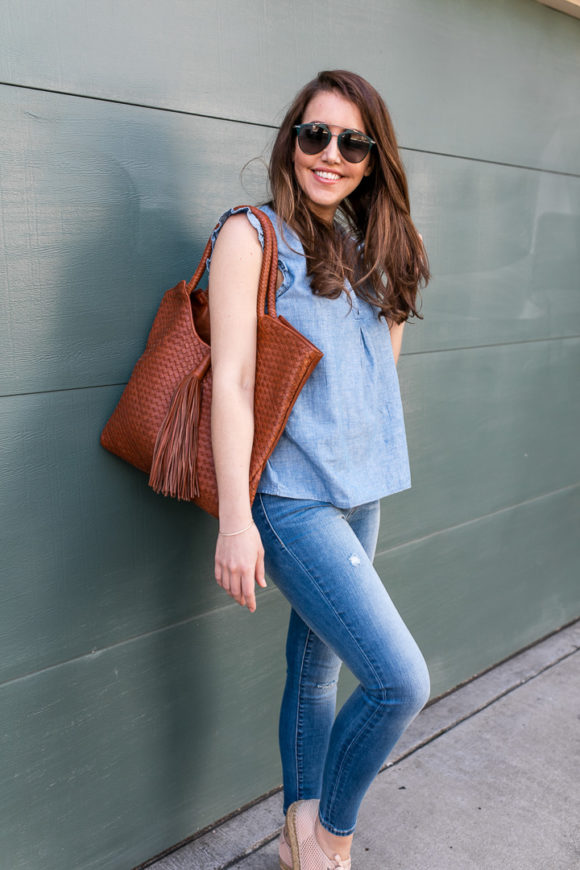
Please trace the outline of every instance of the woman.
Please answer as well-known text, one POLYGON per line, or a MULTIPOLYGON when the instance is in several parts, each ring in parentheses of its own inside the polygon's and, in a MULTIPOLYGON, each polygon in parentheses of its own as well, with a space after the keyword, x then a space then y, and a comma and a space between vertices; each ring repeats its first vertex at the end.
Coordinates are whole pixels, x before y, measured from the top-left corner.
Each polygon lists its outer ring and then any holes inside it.
POLYGON ((220 523, 215 559, 215 580, 241 605, 255 611, 255 584, 265 587, 265 568, 292 606, 287 643, 287 678, 281 709, 279 735, 283 771, 286 823, 279 843, 282 870, 325 870, 350 867, 350 849, 361 799, 399 737, 429 698, 429 677, 425 662, 372 565, 378 535, 380 498, 411 486, 396 367, 406 318, 417 314, 417 287, 430 278, 423 244, 410 218, 407 184, 389 114, 378 92, 361 77, 345 71, 322 72, 299 92, 279 129, 270 163, 271 202, 262 209, 274 222, 279 250, 277 309, 325 354, 298 397, 282 437, 267 464, 252 509, 248 497, 248 475, 253 433, 253 393, 256 346, 256 299, 262 252, 260 223, 246 210, 225 213, 215 233, 209 285, 213 378, 212 439, 219 493, 220 523), (361 683, 335 717, 336 683, 343 660, 361 683))

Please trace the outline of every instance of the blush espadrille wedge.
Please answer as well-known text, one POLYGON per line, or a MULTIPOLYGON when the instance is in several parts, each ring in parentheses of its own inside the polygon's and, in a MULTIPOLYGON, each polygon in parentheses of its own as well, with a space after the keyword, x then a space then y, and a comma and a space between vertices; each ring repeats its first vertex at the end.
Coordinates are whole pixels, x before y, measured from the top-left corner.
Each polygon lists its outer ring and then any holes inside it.
POLYGON ((319 801, 317 799, 297 801, 290 806, 287 813, 287 827, 293 864, 293 870, 351 870, 351 859, 341 859, 337 854, 332 859, 326 854, 318 842, 315 832, 315 825, 318 812, 319 801))

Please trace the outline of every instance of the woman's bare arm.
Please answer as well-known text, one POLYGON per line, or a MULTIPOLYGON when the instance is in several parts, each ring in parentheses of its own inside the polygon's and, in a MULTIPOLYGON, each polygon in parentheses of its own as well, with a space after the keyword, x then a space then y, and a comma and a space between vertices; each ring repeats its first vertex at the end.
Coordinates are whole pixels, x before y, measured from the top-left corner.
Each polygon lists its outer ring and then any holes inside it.
MULTIPOLYGON (((212 391, 212 444, 219 496, 220 529, 226 533, 244 529, 252 520, 249 496, 249 469, 253 438, 253 408, 256 355, 257 303, 257 289, 263 252, 256 233, 244 215, 234 215, 227 220, 217 238, 212 258, 209 287, 213 384, 212 391)), ((253 612, 255 608, 254 580, 265 587, 262 543, 254 525, 240 535, 227 536, 219 535, 216 548, 215 569, 216 580, 235 600, 253 612)))
POLYGON ((392 347, 395 365, 397 365, 401 349, 403 337, 403 330, 405 325, 405 321, 399 324, 393 323, 389 323, 389 327, 392 347))

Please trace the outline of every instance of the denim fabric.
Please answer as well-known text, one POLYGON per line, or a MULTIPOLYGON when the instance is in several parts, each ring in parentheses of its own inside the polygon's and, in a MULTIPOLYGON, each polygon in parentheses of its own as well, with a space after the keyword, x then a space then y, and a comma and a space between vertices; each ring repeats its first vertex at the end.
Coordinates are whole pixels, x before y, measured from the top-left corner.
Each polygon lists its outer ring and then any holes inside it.
MULTIPOLYGON (((277 293, 277 313, 282 315, 316 345, 324 355, 300 393, 281 437, 266 466, 258 487, 258 492, 327 501, 345 509, 375 500, 410 487, 411 482, 401 399, 388 326, 377 317, 377 309, 357 297, 348 285, 338 299, 330 299, 314 295, 306 271, 306 263, 301 241, 286 224, 282 226, 270 206, 260 209, 270 217, 276 230, 282 284, 277 293)), ((246 214, 263 242, 259 221, 245 209, 246 214)), ((232 209, 223 215, 213 235, 213 241, 227 217, 238 210, 232 209)))
POLYGON ((402 733, 429 698, 429 674, 423 657, 372 565, 379 525, 379 502, 364 504, 346 511, 314 500, 289 499, 262 493, 257 495, 252 512, 265 549, 267 573, 292 605, 287 644, 287 679, 281 708, 279 734, 284 780, 284 811, 297 799, 320 798, 320 819, 326 829, 339 836, 353 833, 362 797, 402 733), (360 683, 335 718, 337 678, 343 660, 360 683))

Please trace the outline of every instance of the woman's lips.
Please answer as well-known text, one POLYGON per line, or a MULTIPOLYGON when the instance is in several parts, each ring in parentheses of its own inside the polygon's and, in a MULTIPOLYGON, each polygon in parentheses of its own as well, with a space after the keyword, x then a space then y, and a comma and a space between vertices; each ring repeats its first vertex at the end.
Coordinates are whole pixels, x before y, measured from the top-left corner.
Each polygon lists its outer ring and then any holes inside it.
POLYGON ((327 170, 313 169, 313 173, 320 182, 327 184, 331 184, 336 182, 340 180, 341 176, 337 173, 332 172, 327 170))

